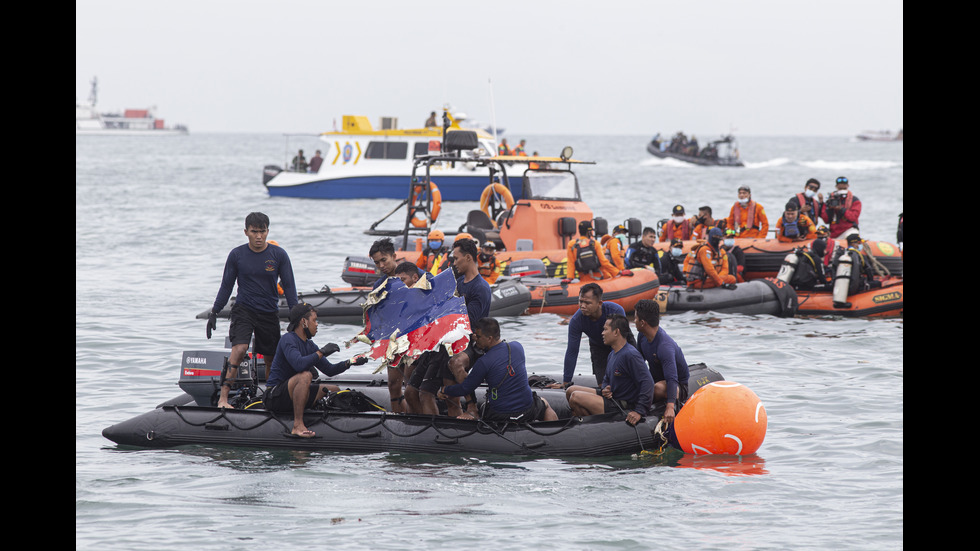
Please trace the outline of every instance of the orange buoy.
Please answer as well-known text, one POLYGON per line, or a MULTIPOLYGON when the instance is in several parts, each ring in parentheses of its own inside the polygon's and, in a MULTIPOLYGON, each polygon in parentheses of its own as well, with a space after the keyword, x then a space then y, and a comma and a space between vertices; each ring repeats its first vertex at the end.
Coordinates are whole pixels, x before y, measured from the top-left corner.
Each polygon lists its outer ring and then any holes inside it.
POLYGON ((673 426, 677 440, 683 451, 697 455, 712 454, 746 455, 755 453, 763 442, 767 427, 767 417, 765 409, 757 395, 744 385, 731 381, 717 381, 701 387, 690 397, 675 418, 673 426))

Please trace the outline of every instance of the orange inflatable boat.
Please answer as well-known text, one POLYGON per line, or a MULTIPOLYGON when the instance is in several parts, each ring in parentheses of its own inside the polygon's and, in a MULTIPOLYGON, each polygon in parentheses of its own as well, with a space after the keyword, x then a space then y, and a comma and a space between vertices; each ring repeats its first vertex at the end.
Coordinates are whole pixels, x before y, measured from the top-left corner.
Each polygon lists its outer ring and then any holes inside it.
POLYGON ((831 316, 876 318, 891 317, 902 317, 904 306, 904 283, 902 277, 890 277, 880 280, 881 286, 853 295, 848 296, 849 308, 835 308, 831 291, 797 291, 798 303, 797 316, 831 316))
MULTIPOLYGON (((735 238, 735 246, 744 251, 745 263, 743 277, 746 281, 777 276, 785 257, 796 248, 809 245, 813 240, 800 241, 789 243, 781 242, 775 239, 749 238, 735 238)), ((894 276, 903 277, 903 255, 897 245, 882 241, 866 241, 865 245, 873 256, 894 276)), ((670 247, 669 243, 657 243, 656 247, 668 254, 670 247)), ((697 241, 684 241, 684 252, 688 253, 697 241)), ((832 240, 837 246, 846 247, 846 241, 842 239, 832 240)), ((828 243, 828 255, 833 249, 832 245, 828 243)))

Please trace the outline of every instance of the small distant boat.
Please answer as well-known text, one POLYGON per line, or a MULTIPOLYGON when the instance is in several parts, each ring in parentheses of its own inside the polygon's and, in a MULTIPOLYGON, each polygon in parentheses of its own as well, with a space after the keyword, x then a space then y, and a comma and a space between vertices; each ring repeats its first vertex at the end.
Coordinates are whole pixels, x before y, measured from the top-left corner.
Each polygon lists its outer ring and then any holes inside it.
POLYGON ((864 141, 903 141, 903 129, 899 129, 897 132, 885 131, 865 131, 860 133, 855 137, 859 140, 864 141))
POLYGON ((125 136, 148 135, 185 135, 189 132, 186 126, 178 125, 171 127, 166 126, 164 119, 156 117, 153 112, 153 108, 141 109, 127 109, 121 113, 100 113, 96 110, 97 94, 97 79, 93 77, 91 93, 88 104, 81 104, 76 101, 76 135, 102 135, 125 136))
MULTIPOLYGON (((463 129, 446 108, 441 126, 429 126, 422 128, 398 129, 396 117, 382 117, 380 127, 376 130, 365 116, 344 115, 341 130, 321 133, 319 137, 323 160, 315 171, 304 162, 298 166, 265 165, 263 172, 263 183, 270 196, 327 199, 386 198, 404 199, 408 194, 414 159, 448 151, 454 134, 463 129)), ((473 149, 459 149, 459 162, 447 163, 433 168, 431 181, 440 189, 442 201, 478 201, 488 180, 489 170, 466 160, 495 155, 496 147, 493 137, 482 130, 475 130, 476 140, 473 149)))
POLYGON ((681 132, 670 139, 661 139, 659 132, 647 145, 647 152, 659 158, 671 158, 702 166, 720 166, 741 167, 745 166, 740 157, 737 143, 733 135, 729 134, 717 140, 711 141, 704 147, 699 149, 696 144, 688 142, 686 137, 681 132))

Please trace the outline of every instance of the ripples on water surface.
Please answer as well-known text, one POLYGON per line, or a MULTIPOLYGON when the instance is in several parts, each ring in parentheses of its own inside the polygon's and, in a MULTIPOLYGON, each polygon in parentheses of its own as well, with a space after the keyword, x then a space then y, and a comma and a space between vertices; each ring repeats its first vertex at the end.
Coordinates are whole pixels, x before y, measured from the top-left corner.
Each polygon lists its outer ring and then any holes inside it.
MULTIPOLYGON (((893 549, 903 547, 903 320, 791 319, 706 313, 671 315, 662 323, 693 362, 701 361, 751 388, 765 403, 769 422, 766 439, 756 456, 696 457, 672 451, 654 460, 428 456, 399 454, 354 455, 234 449, 124 450, 101 437, 102 428, 146 411, 175 395, 181 351, 221 346, 204 338, 204 322, 193 317, 213 302, 227 251, 243 242, 242 219, 253 209, 268 213, 272 221, 270 235, 289 251, 301 292, 339 284, 342 260, 349 254, 365 254, 373 238, 362 231, 398 203, 387 200, 324 201, 268 198, 261 184, 261 166, 282 163, 283 143, 279 135, 193 135, 175 138, 76 138, 76 547, 82 549, 252 549, 256 548, 435 549, 481 545, 502 549, 893 549)), ((649 157, 643 136, 585 137, 530 136, 529 147, 550 154, 571 143, 578 157, 598 162, 579 171, 582 192, 597 216, 616 222, 634 216, 651 226, 679 202, 690 212, 705 203, 726 214, 739 184, 748 183, 773 222, 788 198, 812 175, 830 189, 835 176, 846 175, 863 203, 862 235, 892 242, 903 203, 903 144, 853 142, 845 138, 740 138, 745 169, 700 168, 649 157)), ((504 320, 504 338, 524 341, 532 371, 558 373, 567 331, 556 315, 538 315, 504 320)), ((323 325, 317 342, 350 338, 357 327, 323 325)), ((446 204, 443 220, 462 220, 468 205, 446 204)), ((228 322, 220 320, 218 334, 223 336, 228 322)))

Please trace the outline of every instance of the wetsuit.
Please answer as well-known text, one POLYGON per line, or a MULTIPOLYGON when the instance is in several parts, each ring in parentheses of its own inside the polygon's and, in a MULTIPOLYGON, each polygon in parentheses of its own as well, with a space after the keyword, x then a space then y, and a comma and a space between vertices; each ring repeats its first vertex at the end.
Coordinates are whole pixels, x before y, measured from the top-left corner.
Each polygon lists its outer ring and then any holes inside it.
POLYGON ((651 265, 659 275, 662 269, 657 249, 653 247, 646 247, 640 240, 630 245, 627 249, 624 261, 627 269, 633 269, 651 265))

